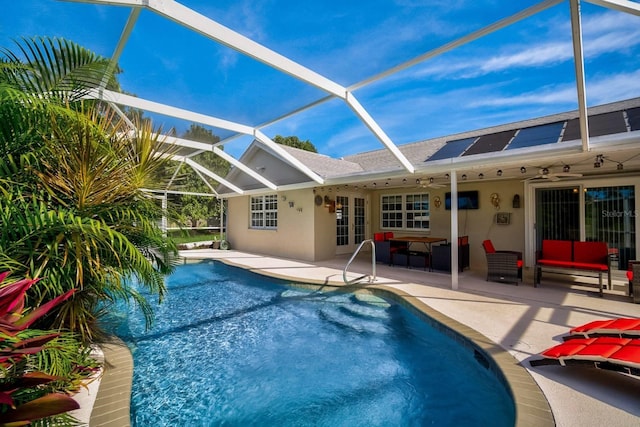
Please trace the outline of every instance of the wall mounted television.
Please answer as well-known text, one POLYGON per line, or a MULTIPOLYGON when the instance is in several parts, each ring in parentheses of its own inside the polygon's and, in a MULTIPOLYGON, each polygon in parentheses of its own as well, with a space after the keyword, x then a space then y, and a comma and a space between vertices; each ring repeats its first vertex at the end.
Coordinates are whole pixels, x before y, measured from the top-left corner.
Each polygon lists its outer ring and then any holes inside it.
MULTIPOLYGON (((478 191, 462 191, 458 193, 458 210, 479 209, 479 196, 478 191)), ((445 195, 445 209, 450 211, 451 207, 451 192, 447 192, 445 195)))

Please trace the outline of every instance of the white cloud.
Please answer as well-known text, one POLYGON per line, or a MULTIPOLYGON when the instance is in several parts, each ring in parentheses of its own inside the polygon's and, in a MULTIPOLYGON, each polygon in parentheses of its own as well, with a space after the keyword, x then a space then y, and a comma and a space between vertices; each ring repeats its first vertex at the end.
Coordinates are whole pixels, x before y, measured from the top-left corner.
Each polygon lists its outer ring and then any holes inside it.
MULTIPOLYGON (((532 40, 528 43, 506 44, 502 48, 498 45, 493 48, 499 52, 492 55, 484 55, 477 49, 458 50, 426 62, 402 74, 404 79, 409 73, 413 78, 450 79, 463 79, 476 78, 492 73, 516 69, 548 67, 573 60, 573 47, 565 25, 559 24, 555 19, 548 22, 556 28, 538 29, 531 33, 540 34, 549 34, 549 36, 539 36, 540 40, 532 40)), ((640 20, 635 16, 618 12, 606 12, 586 17, 583 21, 583 48, 586 61, 594 60, 604 54, 621 53, 632 53, 640 43, 640 20)))
MULTIPOLYGON (((577 102, 577 90, 575 84, 563 84, 554 86, 548 86, 544 88, 511 96, 505 96, 482 98, 480 97, 469 105, 475 108, 488 107, 510 107, 540 105, 565 105, 577 102)), ((596 105, 640 96, 640 86, 630 83, 640 81, 640 70, 632 72, 597 76, 587 81, 586 90, 587 100, 590 105, 596 105)))
POLYGON ((571 43, 561 43, 552 42, 527 48, 516 48, 514 52, 492 57, 486 60, 477 65, 483 74, 507 69, 516 68, 546 66, 567 61, 572 59, 573 55, 572 47, 571 43))

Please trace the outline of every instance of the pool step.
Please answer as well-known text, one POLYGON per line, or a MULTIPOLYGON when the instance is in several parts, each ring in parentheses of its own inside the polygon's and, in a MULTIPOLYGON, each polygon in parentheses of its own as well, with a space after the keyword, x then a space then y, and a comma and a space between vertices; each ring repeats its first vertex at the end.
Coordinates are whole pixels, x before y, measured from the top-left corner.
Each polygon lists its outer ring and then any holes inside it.
POLYGON ((338 306, 336 307, 324 307, 319 310, 319 316, 326 321, 344 329, 351 330, 361 333, 384 334, 388 332, 385 322, 383 318, 375 318, 370 316, 366 318, 361 315, 349 310, 344 309, 344 306, 338 306))

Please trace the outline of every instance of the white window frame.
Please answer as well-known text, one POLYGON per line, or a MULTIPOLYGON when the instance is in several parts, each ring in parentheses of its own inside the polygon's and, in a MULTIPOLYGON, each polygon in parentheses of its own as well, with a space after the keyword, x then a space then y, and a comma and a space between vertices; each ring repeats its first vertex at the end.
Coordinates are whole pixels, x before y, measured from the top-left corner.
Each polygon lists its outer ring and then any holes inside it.
POLYGON ((384 194, 380 195, 380 228, 383 230, 401 230, 430 231, 430 193, 428 192, 422 192, 420 193, 384 194), (415 206, 416 198, 420 199, 417 201, 422 204, 426 202, 427 209, 417 209, 409 208, 408 204, 411 203, 415 206), (409 227, 410 223, 415 225, 416 222, 422 222, 423 220, 429 222, 429 227, 426 228, 413 226, 409 227), (384 209, 385 206, 390 207, 394 209, 384 209))
POLYGON ((278 221, 278 198, 277 194, 268 194, 270 195, 251 196, 249 202, 249 229, 260 229, 273 230, 277 229, 278 221))

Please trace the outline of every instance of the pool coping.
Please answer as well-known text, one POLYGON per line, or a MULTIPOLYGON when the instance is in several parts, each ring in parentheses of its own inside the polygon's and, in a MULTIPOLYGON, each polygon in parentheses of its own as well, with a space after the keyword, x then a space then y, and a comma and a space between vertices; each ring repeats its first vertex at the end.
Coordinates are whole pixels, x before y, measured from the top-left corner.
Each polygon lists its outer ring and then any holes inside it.
POLYGON ((127 427, 131 426, 130 415, 130 404, 133 375, 133 359, 130 349, 119 337, 112 336, 109 340, 99 344, 104 354, 103 372, 95 401, 93 405, 89 422, 89 427, 127 427))
MULTIPOLYGON (((515 425, 519 427, 544 427, 556 425, 551 408, 541 389, 529 372, 519 361, 506 350, 479 332, 443 314, 404 290, 385 285, 372 284, 356 285, 346 285, 342 282, 327 280, 301 279, 292 275, 282 274, 257 268, 249 268, 245 265, 217 257, 216 261, 267 276, 284 280, 297 284, 323 288, 327 287, 346 292, 365 292, 383 295, 411 309, 428 320, 442 326, 441 330, 456 339, 462 344, 467 346, 471 344, 493 360, 500 371, 494 371, 499 380, 505 381, 507 387, 513 396, 515 405, 515 425)), ((105 355, 105 368, 91 416, 90 427, 130 427, 130 400, 133 372, 133 358, 129 349, 123 341, 115 337, 110 341, 101 345, 105 355)), ((214 261, 210 258, 185 258, 184 262, 214 261)))

